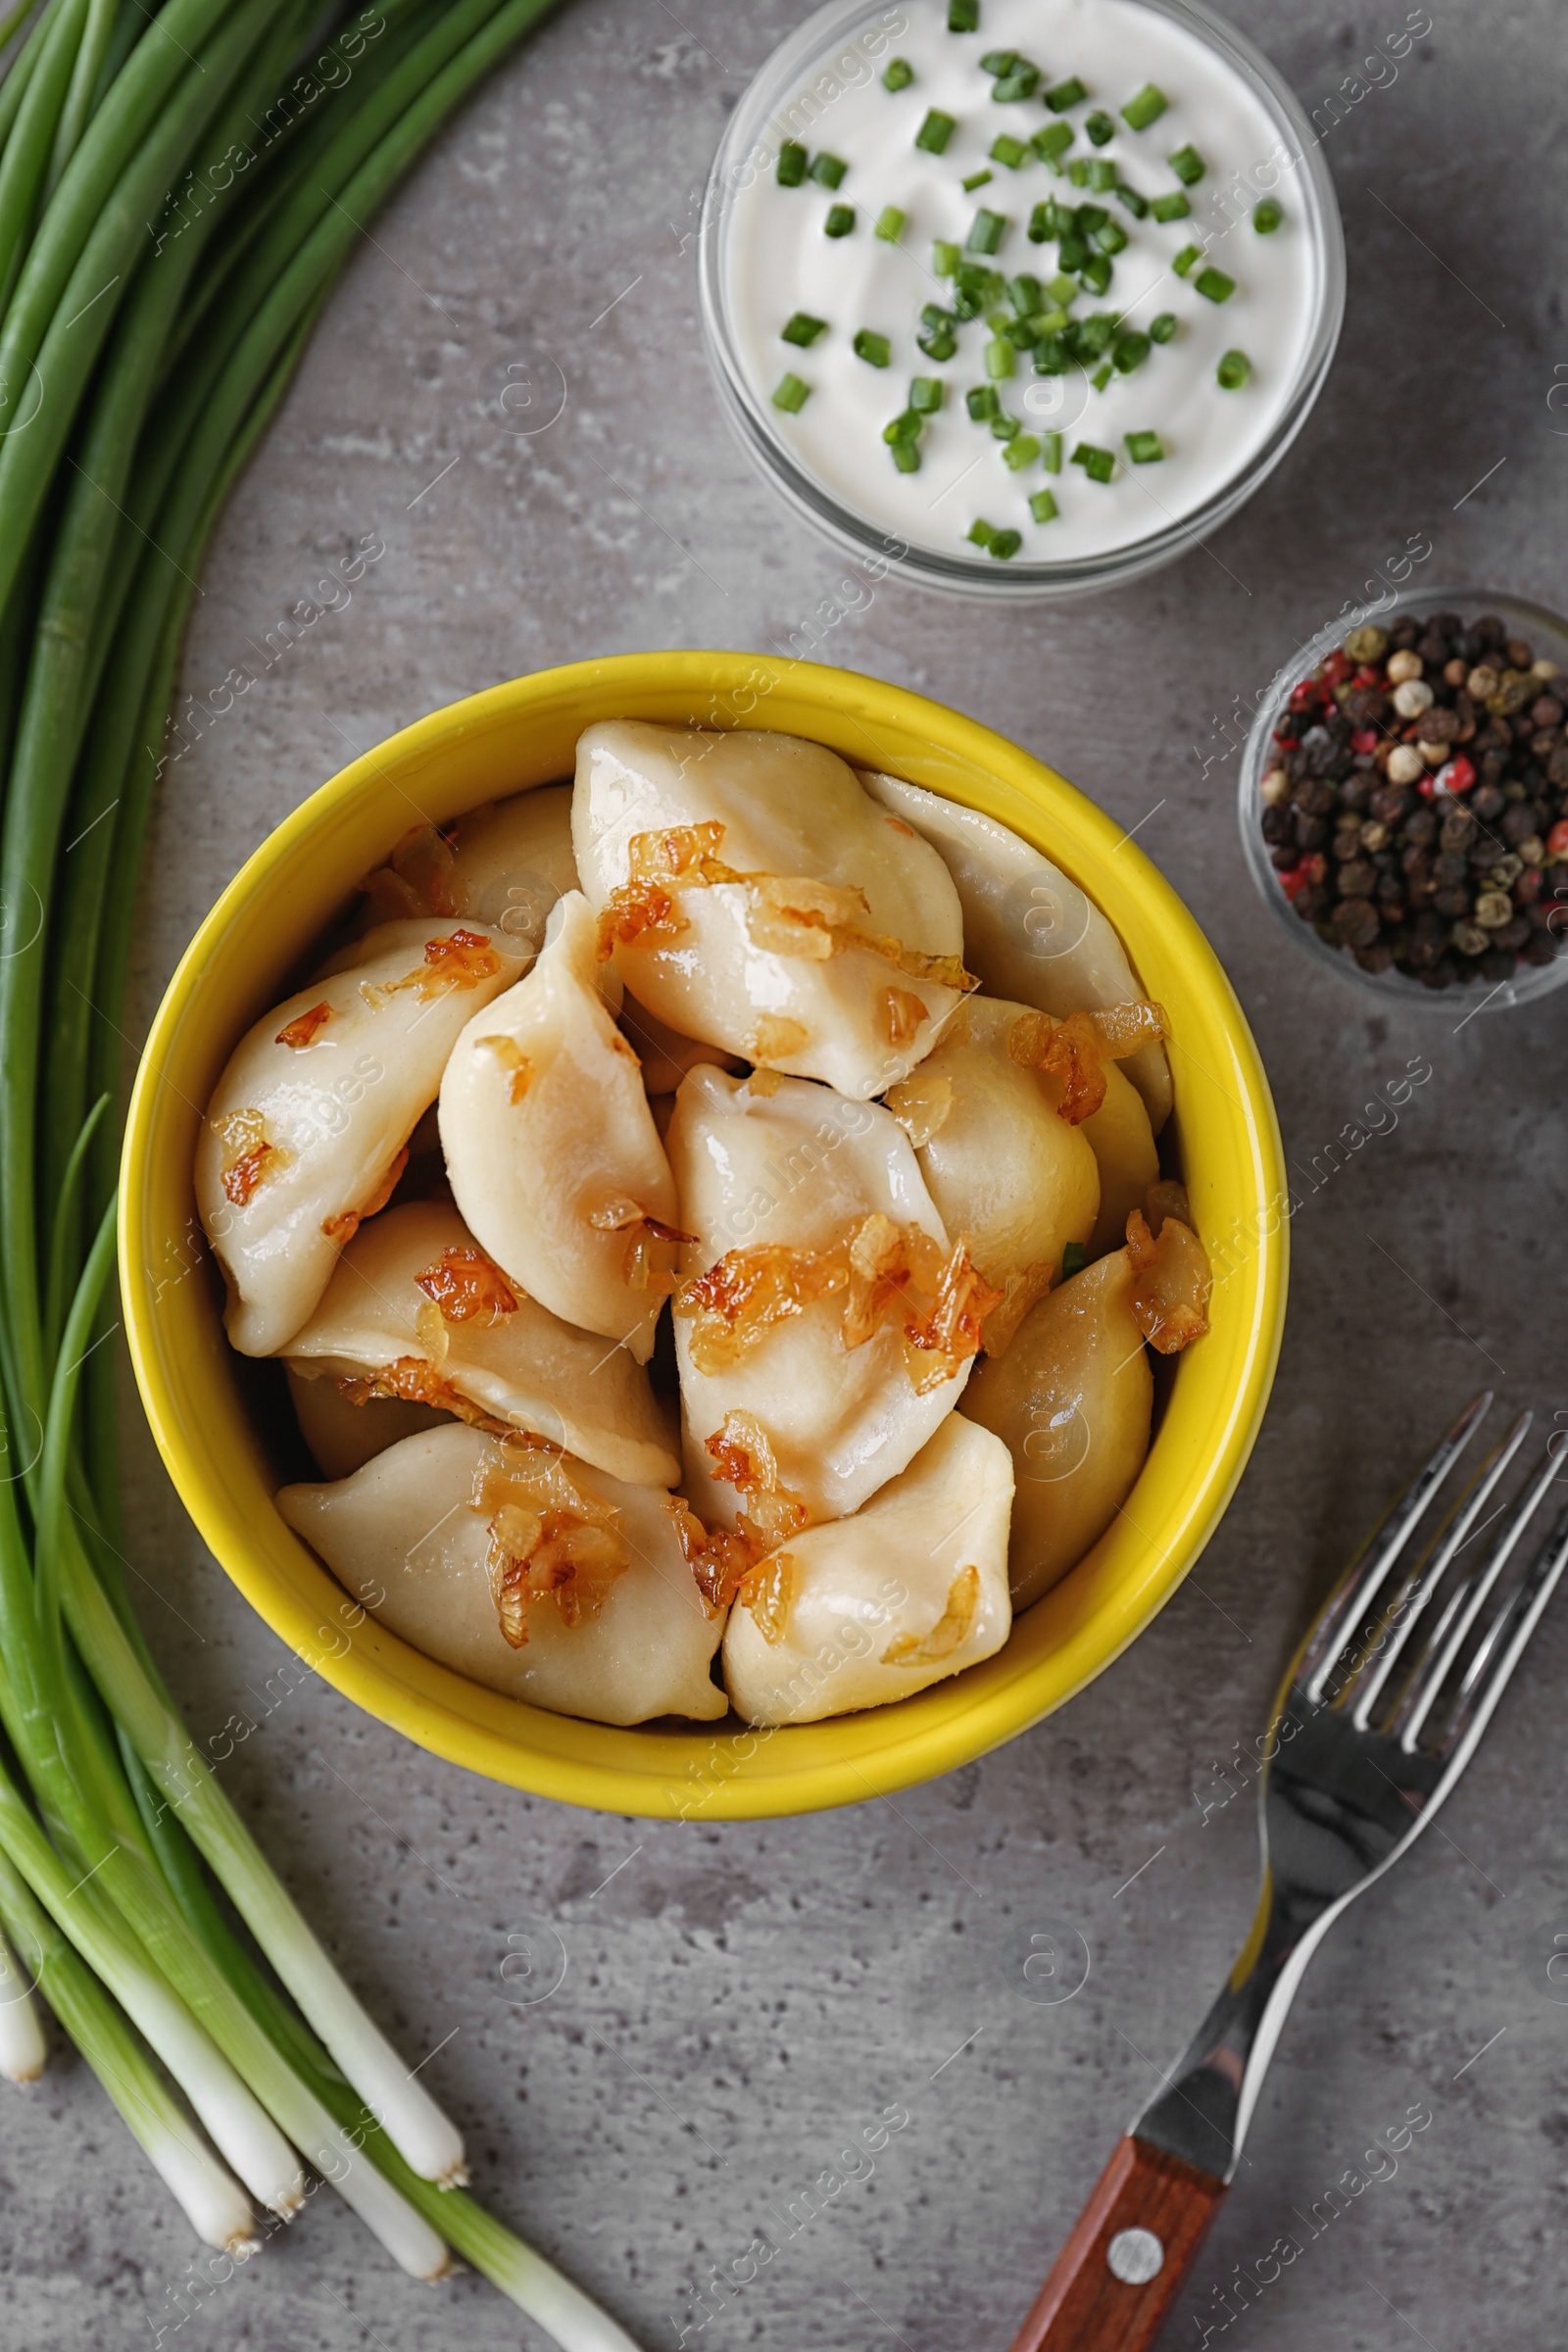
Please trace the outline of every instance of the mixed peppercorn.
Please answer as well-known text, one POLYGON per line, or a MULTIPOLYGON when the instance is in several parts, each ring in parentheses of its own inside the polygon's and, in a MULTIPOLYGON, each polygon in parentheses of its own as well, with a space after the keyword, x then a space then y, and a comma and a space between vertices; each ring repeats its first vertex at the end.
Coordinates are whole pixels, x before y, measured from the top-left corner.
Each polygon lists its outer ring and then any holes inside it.
POLYGON ((1261 830, 1280 882, 1299 917, 1371 973, 1396 968, 1431 987, 1508 980, 1517 966, 1549 963, 1568 925, 1568 750, 1560 673, 1493 614, 1470 621, 1442 612, 1357 628, 1293 691, 1272 735, 1278 758, 1261 781, 1261 830))

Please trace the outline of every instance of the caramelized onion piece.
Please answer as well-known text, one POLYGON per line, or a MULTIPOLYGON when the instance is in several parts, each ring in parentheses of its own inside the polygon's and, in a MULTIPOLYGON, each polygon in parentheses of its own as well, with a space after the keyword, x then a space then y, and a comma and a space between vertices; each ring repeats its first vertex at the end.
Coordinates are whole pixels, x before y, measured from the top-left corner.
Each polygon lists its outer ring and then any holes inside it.
POLYGON ((396 845, 386 864, 364 877, 357 888, 368 899, 375 921, 430 914, 450 916, 464 911, 453 851, 445 837, 431 823, 411 828, 396 845))
POLYGON ((1157 1043, 1168 1033, 1163 1008, 1152 1003, 1137 1002, 1089 1012, 1075 1011, 1059 1021, 1038 1010, 1023 1014, 1008 1034, 1008 1053, 1015 1062, 1060 1079, 1063 1092, 1058 1113, 1069 1125, 1078 1125, 1102 1109, 1106 1090, 1102 1063, 1130 1057, 1145 1046, 1157 1043))
POLYGON ((719 1429, 705 1440, 705 1447, 714 1462, 716 1478, 734 1487, 747 1505, 739 1520, 740 1529, 757 1547, 756 1558, 807 1525, 809 1514, 804 1500, 781 1483, 773 1447, 765 1430, 754 1415, 742 1410, 729 1411, 719 1429))
POLYGON ((331 1018, 331 1005, 323 1001, 309 1008, 287 1023, 277 1034, 274 1042, 294 1050, 303 1050, 311 1045, 320 1027, 331 1018))
POLYGON ((509 1101, 514 1105, 520 1103, 525 1098, 532 1076, 532 1066, 514 1039, 506 1035, 497 1034, 483 1037, 476 1042, 491 1053, 510 1072, 509 1101))
POLYGON ((528 1605, 537 1598, 552 1600, 568 1628, 599 1613, 615 1579, 630 1566, 630 1552, 618 1527, 619 1512, 576 1485, 560 1454, 500 1446, 487 1448, 476 1467, 470 1504, 488 1520, 486 1563, 502 1635, 514 1649, 528 1642, 528 1605))
POLYGON ((918 1152, 938 1134, 953 1111, 955 1097, 952 1079, 921 1064, 907 1077, 890 1088, 884 1098, 885 1106, 905 1129, 912 1148, 918 1152))
POLYGON ((213 1123, 222 1149, 220 1183, 225 1196, 233 1207, 245 1207, 259 1184, 280 1173, 290 1162, 293 1154, 266 1140, 263 1112, 248 1106, 231 1111, 213 1123))
POLYGON ((502 958, 484 934, 460 928, 426 942, 423 963, 399 979, 388 983, 362 983, 361 993, 368 1004, 379 1008, 396 995, 410 990, 428 1003, 454 991, 470 989, 502 969, 502 958))
POLYGON ((1200 1239, 1184 1221, 1166 1214, 1156 1239, 1141 1211, 1132 1210, 1127 1223, 1127 1253, 1135 1278, 1131 1309, 1147 1340, 1159 1353, 1176 1353, 1208 1331, 1207 1306, 1212 1287, 1211 1267, 1200 1239))
POLYGON ((436 1262, 414 1277, 416 1285, 437 1308, 444 1323, 465 1323, 483 1318, 492 1325, 503 1316, 516 1312, 519 1300, 497 1265, 476 1246, 447 1249, 436 1262))
POLYGON ((1024 1316, 1038 1300, 1049 1293, 1055 1279, 1056 1269, 1049 1260, 1037 1260, 1004 1277, 1000 1300, 983 1319, 982 1346, 988 1356, 997 1357, 1006 1353, 1024 1316))
POLYGON ((741 1529, 734 1532, 704 1527, 685 1498, 677 1494, 666 1498, 684 1558, 710 1610, 716 1613, 732 1604, 744 1579, 766 1548, 741 1529))
POLYGON ((849 1271, 832 1250, 819 1252, 766 1244, 730 1250, 677 1291, 675 1312, 693 1318, 691 1348, 694 1367, 704 1375, 729 1368, 776 1324, 800 1314, 807 1305, 846 1288, 849 1271))
POLYGON ((911 1042, 928 1013, 923 1001, 910 992, 888 986, 877 993, 875 1000, 881 1033, 889 1047, 900 1048, 911 1042))
POLYGON ((924 1636, 906 1634, 895 1639, 882 1653, 881 1664, 916 1668, 937 1662, 951 1655, 967 1638, 979 1605, 981 1593, 981 1575, 978 1566, 969 1565, 960 1570, 951 1583, 943 1615, 924 1636))
POLYGON ((739 1589, 738 1599, 750 1612, 768 1646, 778 1646, 786 1638, 789 1612, 793 1596, 797 1564, 788 1551, 779 1550, 747 1574, 739 1589))
POLYGON ((809 1033, 805 1024, 791 1017, 763 1013, 742 1041, 747 1057, 759 1063, 799 1054, 809 1043, 809 1033))
POLYGON ((329 1239, 346 1248, 364 1220, 379 1212, 390 1199, 408 1164, 410 1149, 406 1146, 397 1152, 371 1197, 358 1208, 338 1213, 321 1221, 321 1231, 329 1239))

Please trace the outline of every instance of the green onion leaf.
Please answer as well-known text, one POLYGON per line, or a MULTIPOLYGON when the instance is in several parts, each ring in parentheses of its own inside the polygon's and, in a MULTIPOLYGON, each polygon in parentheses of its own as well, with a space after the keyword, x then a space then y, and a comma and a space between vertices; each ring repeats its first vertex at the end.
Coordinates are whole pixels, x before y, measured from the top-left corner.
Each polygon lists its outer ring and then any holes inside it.
POLYGON ((939 412, 943 405, 945 387, 940 379, 928 376, 917 376, 911 379, 909 394, 909 408, 919 416, 939 412))
POLYGON ((1102 392, 1105 389, 1111 379, 1113 371, 1113 363, 1107 360, 1096 370, 1091 380, 1095 389, 1102 392))
POLYGON ((1040 308, 1043 290, 1040 281, 1031 274, 1023 271, 1009 280, 1006 287, 1007 300, 1019 317, 1029 317, 1040 308))
POLYGON ((1030 143, 1041 160, 1059 172, 1061 158, 1072 144, 1075 136, 1074 126, 1064 122, 1055 122, 1045 126, 1031 135, 1030 143))
POLYGON ((1089 250, 1086 240, 1075 228, 1062 236, 1059 243, 1058 262, 1062 272, 1080 271, 1089 258, 1089 250))
POLYGON ((1052 112, 1060 114, 1082 102, 1089 94, 1086 87, 1075 74, 1047 90, 1044 95, 1044 102, 1052 112))
POLYGON ((791 414, 798 413, 804 406, 810 393, 811 388, 793 372, 786 372, 771 395, 772 405, 781 410, 791 414))
POLYGON ((922 330, 915 338, 917 346, 926 357, 939 362, 946 362, 956 355, 957 348, 956 337, 951 327, 922 330))
POLYGON ((824 222, 824 234, 830 238, 840 238, 852 232, 855 226, 856 215, 853 207, 842 204, 834 204, 829 210, 824 222))
POLYGON ((961 248, 956 243, 937 239, 933 245, 933 271, 938 277, 949 278, 955 276, 961 259, 961 248))
POLYGON ((966 251, 972 254, 994 255, 1001 247, 1009 224, 1006 217, 982 208, 976 214, 965 241, 966 251))
POLYGON ((1216 379, 1221 389, 1232 390, 1243 388, 1250 379, 1251 372, 1250 362, 1240 349, 1232 349, 1223 355, 1216 368, 1216 379))
POLYGON ((1196 291, 1214 304, 1221 304, 1230 299, 1236 289, 1234 279, 1216 269, 1209 267, 1202 270, 1193 281, 1196 291))
POLYGON ((1059 474, 1061 470, 1063 448, 1063 434, 1059 431, 1049 431, 1043 437, 1043 463, 1045 470, 1053 474, 1059 474))
POLYGON ((1019 61, 1019 53, 1015 50, 994 50, 983 55, 980 61, 980 69, 996 77, 1009 74, 1019 61))
POLYGON ((1168 222, 1189 217, 1191 210, 1190 202, 1184 193, 1179 191, 1160 195, 1153 199, 1150 209, 1155 221, 1168 222))
POLYGON ((1070 305, 1077 297, 1081 290, 1075 278, 1062 271, 1054 276, 1048 283, 1046 290, 1058 305, 1070 305))
POLYGON ((1130 241, 1126 231, 1116 222, 1107 220, 1104 224, 1094 232, 1094 242, 1103 254, 1114 255, 1124 250, 1130 241))
POLYGON ((812 159, 809 169, 809 175, 812 180, 830 190, 836 190, 841 184, 849 169, 847 162, 828 152, 819 153, 812 159))
POLYGON ((1282 223, 1284 217, 1283 207, 1274 198, 1265 198, 1254 207, 1252 215, 1252 224, 1257 234, 1266 235, 1274 233, 1282 223))
POLYGON ((966 537, 972 542, 983 548, 989 548, 996 534, 995 527, 983 519, 977 517, 970 527, 966 537))
POLYGON ((967 412, 971 419, 978 422, 988 421, 1000 415, 1000 397, 993 384, 971 388, 965 395, 967 412))
POLYGON ((1103 295, 1110 283, 1113 272, 1111 261, 1104 254, 1093 254, 1088 257, 1079 272, 1080 279, 1085 287, 1098 295, 1103 295))
POLYGON ((1152 347, 1150 335, 1134 330, 1127 330, 1117 335, 1112 347, 1112 357, 1117 373, 1128 374, 1136 370, 1148 358, 1152 347))
POLYGON ((901 442, 892 446, 891 453, 896 468, 903 473, 911 473, 921 468, 921 453, 918 445, 912 442, 901 442))
POLYGON ((995 175, 988 169, 981 169, 962 179, 961 185, 965 192, 971 192, 991 181, 995 175))
POLYGON ((1041 336, 1035 347, 1034 371, 1038 376, 1065 375, 1071 364, 1071 357, 1064 338, 1060 333, 1047 332, 1041 336))
POLYGON ((1027 162, 1034 160, 1031 148, 1024 142, 1009 134, 998 134, 988 151, 991 158, 1013 170, 1019 169, 1027 162))
POLYGON ((1043 488, 1030 496, 1029 504, 1032 516, 1037 523, 1044 523, 1056 517, 1059 512, 1057 503, 1051 489, 1043 488))
POLYGON ((1140 131, 1150 126, 1166 109, 1169 102, 1158 86, 1149 81, 1120 110, 1123 121, 1135 131, 1140 131))
POLYGON ((1113 119, 1102 109, 1096 109, 1085 119, 1084 127, 1086 134, 1095 146, 1103 147, 1115 133, 1115 124, 1113 119))
POLYGON ((1162 345, 1168 343, 1176 333, 1178 321, 1174 314, 1167 312, 1159 315, 1152 320, 1149 331, 1152 339, 1154 343, 1162 345))
POLYGON ((923 428, 923 416, 911 407, 890 421, 883 429, 882 438, 891 447, 900 443, 917 441, 923 428))
POLYGON ((1067 169, 1067 176, 1072 184, 1079 187, 1088 186, 1090 167, 1089 159, 1079 157, 1072 160, 1067 169))
POLYGON ((913 69, 906 59, 901 56, 896 56, 889 61, 881 78, 883 85, 888 91, 896 93, 909 86, 916 79, 913 69))
POLYGON ((1165 454, 1159 435, 1153 431, 1147 430, 1124 434, 1124 440, 1131 462, 1141 465, 1161 461, 1165 454))
POLYGON ((888 336, 875 331, 863 328, 856 332, 853 341, 853 349, 858 357, 874 367, 884 369, 891 362, 891 345, 888 336))
POLYGON ((1078 443, 1072 454, 1072 463, 1082 466, 1090 478, 1101 483, 1109 483, 1114 475, 1115 458, 1111 451, 1087 443, 1078 443))
POLYGON ((1192 186, 1204 176, 1206 167, 1202 158, 1191 143, 1186 143, 1167 159, 1168 165, 1185 186, 1192 186))
POLYGON ((1098 158, 1089 160, 1086 184, 1098 192, 1110 192, 1117 186, 1117 167, 1111 159, 1098 158))
POLYGON ((1009 441, 1003 453, 1004 463, 1010 469, 1016 472, 1032 463, 1041 455, 1041 442, 1036 436, 1020 433, 1009 441))
POLYGON ((944 153, 957 125, 955 118, 939 110, 933 109, 928 111, 914 139, 916 149, 939 155, 944 153))
POLYGON ((779 147, 776 170, 776 181, 783 186, 797 186, 803 184, 807 176, 808 158, 807 148, 799 142, 785 140, 779 147))
POLYGON ((1021 533, 1014 529, 1009 528, 992 532, 987 552, 996 560, 1010 560, 1018 551, 1022 544, 1021 533))
POLYGON ((1012 376, 1016 368, 1016 353, 1012 344, 1002 338, 994 338, 985 345, 984 362, 987 376, 994 380, 1004 380, 1012 376))
POLYGON ((907 216, 901 209, 889 205, 880 212, 874 225, 874 233, 877 238, 896 245, 901 239, 907 216))
POLYGON ((827 322, 803 312, 795 312, 781 331, 781 340, 803 348, 811 346, 827 329, 827 322))
POLYGON ((948 29, 953 32, 966 32, 978 30, 980 22, 980 0, 949 0, 948 17, 948 29))
POLYGON ((1190 243, 1175 256, 1171 266, 1177 275, 1185 278, 1189 276, 1194 268, 1202 258, 1202 249, 1197 245, 1190 243))
POLYGON ((992 93, 994 102, 1004 103, 1023 101, 1034 95, 1040 80, 1039 68, 1021 61, 1011 72, 997 80, 992 93))
POLYGON ((1064 1282, 1083 1270, 1088 1262, 1087 1249, 1084 1245, 1075 1241, 1070 1241, 1063 1246, 1060 1278, 1064 1282))
POLYGON ((1112 191, 1125 208, 1137 219, 1142 220, 1148 216, 1150 209, 1149 202, 1137 191, 1118 179, 1112 191))
POLYGON ((1004 412, 1000 412, 990 422, 990 433, 993 438, 1004 442, 1011 442, 1021 431, 1019 420, 1004 412))

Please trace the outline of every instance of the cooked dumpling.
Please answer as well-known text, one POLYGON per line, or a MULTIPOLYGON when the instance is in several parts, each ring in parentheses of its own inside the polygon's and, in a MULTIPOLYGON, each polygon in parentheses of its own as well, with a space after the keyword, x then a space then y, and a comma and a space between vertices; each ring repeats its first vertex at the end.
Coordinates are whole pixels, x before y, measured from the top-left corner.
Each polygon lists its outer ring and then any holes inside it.
MULTIPOLYGON (((955 882, 962 909, 965 959, 989 994, 1060 1015, 1129 1003, 1142 995, 1120 942, 1102 910, 1052 862, 998 820, 892 776, 867 771, 859 778, 869 796, 906 821, 938 849, 955 882)), ((1125 1063, 1126 1074, 1143 1098, 1156 1136, 1170 1112, 1172 1098, 1169 1064, 1162 1044, 1150 1042, 1125 1063)))
POLYGON ((739 1072, 745 1068, 743 1060, 706 1043, 678 1034, 627 994, 622 999, 617 1021, 641 1061, 643 1087, 650 1098, 671 1097, 688 1071, 703 1062, 739 1072))
POLYGON ((453 1415, 442 1409, 390 1396, 370 1396, 358 1403, 340 1388, 338 1380, 314 1371, 311 1377, 291 1362, 285 1366, 289 1395, 304 1442, 323 1478, 334 1480, 348 1477, 369 1460, 406 1438, 451 1422, 453 1415))
POLYGON ((778 1071, 820 1079, 855 1100, 876 1096, 920 1060, 965 985, 959 900, 940 857, 903 821, 876 808, 836 754, 796 737, 747 730, 724 734, 614 721, 589 727, 579 741, 572 826, 578 869, 629 993, 673 1029, 778 1071))
POLYGON ((421 1114, 436 1098, 449 1053, 466 1021, 516 978, 522 961, 504 934, 446 919, 393 922, 368 934, 335 969, 272 1009, 248 1032, 228 1061, 208 1106, 196 1152, 196 1192, 203 1224, 230 1288, 224 1325, 235 1348, 251 1356, 277 1352, 314 1311, 345 1242, 387 1200, 405 1163, 405 1148, 421 1114))
POLYGON ((1022 1006, 975 996, 956 1012, 923 1064, 888 1095, 887 1106, 906 1129, 930 1194, 949 1233, 965 1237, 979 1272, 1004 1296, 986 1323, 985 1343, 994 1352, 1059 1271, 1067 1243, 1087 1244, 1096 1224, 1101 1189, 1095 1152, 1084 1128, 1069 1125, 1059 1114, 1042 1078, 1008 1052, 1018 1022, 1039 1018, 1022 1006))
POLYGON ((726 1684, 736 1710, 758 1725, 808 1722, 906 1697, 997 1652, 1011 1630, 1006 1565, 1012 1467, 1005 1445, 954 1412, 907 1466, 854 1516, 803 1531, 750 1572, 730 1612, 723 1651, 726 1684))
POLYGON ((1006 1443, 1017 1479, 1008 1556, 1013 1609, 1026 1609, 1065 1576, 1108 1528, 1138 1478, 1150 1442, 1153 1380, 1142 1329, 1134 1311, 1135 1274, 1125 1248, 1102 1258, 1068 1280, 1030 1309, 1005 1354, 980 1363, 965 1394, 965 1414, 1006 1443))
POLYGON ((463 1031, 453 1050, 440 1088, 440 1130, 454 1199, 475 1238, 511 1279, 568 1323, 623 1343, 640 1364, 652 1354, 657 1317, 673 1282, 676 1196, 668 1162, 649 1109, 636 1055, 615 1024, 620 983, 598 957, 597 929, 583 895, 564 896, 551 916, 547 940, 531 972, 463 1031))
POLYGON ((360 885, 375 920, 427 913, 465 915, 500 929, 518 951, 532 956, 543 942, 549 914, 560 898, 579 886, 570 841, 570 784, 539 787, 472 810, 443 830, 427 824, 414 829, 398 844, 388 861, 360 885))
POLYGON ((812 1521, 852 1512, 909 1462, 958 1398, 992 1294, 958 1247, 951 1248, 903 1129, 881 1105, 849 1101, 813 1083, 765 1074, 743 1082, 699 1066, 679 1088, 667 1141, 688 1232, 674 1312, 683 1417, 687 1494, 704 1522, 732 1528, 741 1514, 755 1521, 764 1495, 812 1521))
POLYGON ((703 1600, 683 1558, 671 1498, 647 1486, 627 1486, 580 1461, 455 1425, 404 1440, 343 1482, 284 1487, 276 1498, 282 1516, 381 1624, 441 1663, 500 1692, 558 1712, 623 1726, 668 1714, 711 1721, 726 1712, 726 1699, 709 1673, 724 1620, 703 1600))
POLYGON ((564 1322, 509 1281, 448 1203, 400 1205, 368 1222, 343 1253, 318 1310, 289 1344, 291 1367, 350 1398, 390 1398, 447 1410, 489 1427, 534 1433, 631 1485, 672 1486, 679 1477, 679 1458, 644 1368, 626 1351, 564 1322))

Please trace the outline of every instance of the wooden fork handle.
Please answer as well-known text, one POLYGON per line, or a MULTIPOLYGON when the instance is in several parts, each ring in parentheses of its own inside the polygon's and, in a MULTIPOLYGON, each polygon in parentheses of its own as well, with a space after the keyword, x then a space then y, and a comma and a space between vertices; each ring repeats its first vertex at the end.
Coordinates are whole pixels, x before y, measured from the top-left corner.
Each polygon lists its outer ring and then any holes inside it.
POLYGON ((1122 2137, 1014 2342, 1011 2352, 1148 2352, 1174 2303, 1227 2189, 1221 2181, 1131 2134, 1122 2137))

